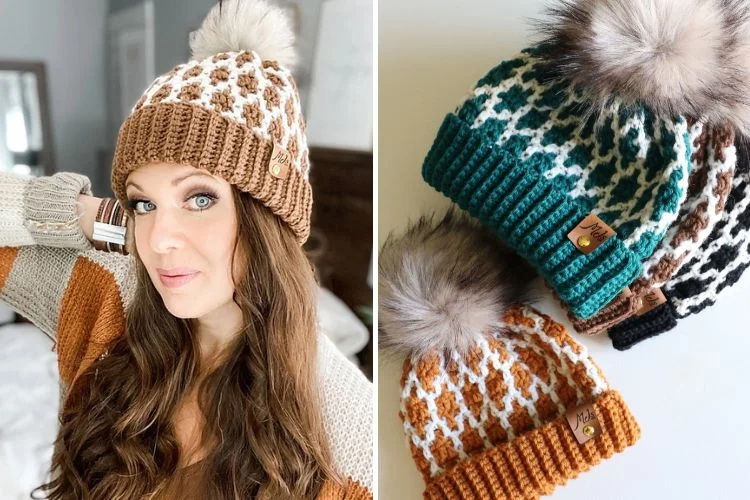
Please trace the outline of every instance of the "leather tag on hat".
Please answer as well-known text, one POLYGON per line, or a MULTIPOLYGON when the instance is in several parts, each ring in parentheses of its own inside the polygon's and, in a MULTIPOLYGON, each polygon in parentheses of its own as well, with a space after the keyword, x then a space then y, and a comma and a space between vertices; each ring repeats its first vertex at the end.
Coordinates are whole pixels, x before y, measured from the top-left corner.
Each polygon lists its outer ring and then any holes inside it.
POLYGON ((566 418, 570 428, 574 434, 579 444, 583 444, 595 437, 601 435, 601 427, 593 408, 593 404, 587 403, 570 410, 566 413, 566 418))
POLYGON ((657 288, 651 290, 646 294, 641 297, 643 304, 641 308, 637 313, 637 315, 642 315, 648 312, 658 306, 666 302, 666 298, 661 289, 657 288))
POLYGON ((271 157, 268 168, 269 172, 275 177, 281 179, 285 179, 287 178, 292 167, 291 163, 292 159, 291 155, 285 148, 281 147, 278 143, 274 142, 271 157))
POLYGON ((633 294, 630 288, 626 286, 616 298, 615 300, 624 300, 630 298, 633 294))
POLYGON ((590 213, 572 230, 567 234, 568 238, 574 245, 579 250, 587 255, 593 251, 617 233, 595 214, 590 213))

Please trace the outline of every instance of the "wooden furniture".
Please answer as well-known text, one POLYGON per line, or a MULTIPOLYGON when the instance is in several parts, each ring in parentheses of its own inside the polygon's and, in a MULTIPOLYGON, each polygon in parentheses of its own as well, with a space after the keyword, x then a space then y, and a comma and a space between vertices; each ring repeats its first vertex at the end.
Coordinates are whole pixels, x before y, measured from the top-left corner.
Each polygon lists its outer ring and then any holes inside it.
MULTIPOLYGON (((360 307, 373 307, 373 291, 366 282, 372 256, 373 240, 373 154, 322 148, 311 148, 310 155, 311 167, 311 180, 314 196, 311 239, 305 246, 310 252, 317 267, 321 285, 329 289, 361 317, 360 307)), ((369 343, 358 355, 363 371, 372 380, 373 351, 372 324, 367 324, 370 335, 369 343)))

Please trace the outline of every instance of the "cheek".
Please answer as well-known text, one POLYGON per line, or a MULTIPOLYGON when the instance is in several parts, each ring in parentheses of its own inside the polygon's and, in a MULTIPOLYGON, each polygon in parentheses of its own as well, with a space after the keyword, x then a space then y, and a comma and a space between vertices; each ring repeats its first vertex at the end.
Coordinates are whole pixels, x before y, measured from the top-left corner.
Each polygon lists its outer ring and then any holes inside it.
MULTIPOLYGON (((181 248, 172 258, 179 263, 188 263, 202 268, 208 274, 207 278, 212 282, 215 292, 218 285, 222 288, 233 287, 231 275, 231 263, 237 232, 236 218, 233 211, 216 212, 210 219, 184 221, 180 230, 172 236, 181 241, 181 248)), ((150 221, 142 219, 133 228, 133 242, 140 258, 149 271, 161 260, 165 260, 163 255, 157 255, 151 248, 151 232, 150 221)), ((241 258, 241 251, 239 247, 236 252, 234 269, 235 283, 239 276, 238 272, 246 260, 241 258)), ((152 277, 158 279, 155 273, 152 277)))
POLYGON ((247 268, 249 265, 249 261, 247 255, 238 247, 232 263, 232 271, 235 283, 239 283, 243 278, 247 272, 247 268))
POLYGON ((143 222, 134 223, 132 234, 132 242, 136 249, 141 260, 147 260, 150 253, 147 243, 148 241, 148 235, 146 231, 146 224, 143 222))
MULTIPOLYGON (((205 226, 197 233, 190 237, 193 247, 211 267, 215 274, 216 279, 223 282, 230 281, 228 286, 232 286, 231 279, 231 268, 232 256, 234 249, 234 243, 236 239, 236 225, 225 220, 223 223, 217 223, 205 226)), ((235 258, 235 263, 240 252, 238 247, 235 258)))
POLYGON ((155 262, 154 253, 149 246, 148 235, 146 228, 146 224, 141 223, 140 226, 136 227, 133 232, 133 241, 132 243, 135 248, 139 258, 143 264, 155 287, 158 289, 162 287, 158 274, 154 269, 159 265, 155 262))
POLYGON ((238 271, 240 270, 243 260, 241 256, 242 253, 240 248, 234 249, 234 242, 236 238, 235 234, 226 235, 226 244, 223 249, 222 254, 223 269, 225 270, 226 276, 231 282, 233 278, 236 283, 239 279, 238 271))

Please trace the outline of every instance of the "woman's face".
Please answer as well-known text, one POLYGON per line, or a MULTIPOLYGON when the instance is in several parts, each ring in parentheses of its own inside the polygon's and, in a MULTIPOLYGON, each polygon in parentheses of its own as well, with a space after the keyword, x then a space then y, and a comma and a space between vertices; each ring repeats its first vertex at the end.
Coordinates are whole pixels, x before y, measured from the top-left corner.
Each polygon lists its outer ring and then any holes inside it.
POLYGON ((231 275, 231 257, 237 233, 237 221, 230 184, 225 180, 193 167, 158 162, 141 167, 129 175, 126 184, 127 205, 134 211, 134 237, 138 254, 170 313, 179 318, 199 318, 220 308, 233 304, 234 287, 231 275))

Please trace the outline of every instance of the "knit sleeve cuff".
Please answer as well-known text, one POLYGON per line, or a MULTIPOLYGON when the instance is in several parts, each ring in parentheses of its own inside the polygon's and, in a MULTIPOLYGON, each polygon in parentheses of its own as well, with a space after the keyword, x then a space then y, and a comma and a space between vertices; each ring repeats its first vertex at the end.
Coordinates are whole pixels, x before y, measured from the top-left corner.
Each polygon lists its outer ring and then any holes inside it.
POLYGON ((76 202, 79 194, 92 195, 90 180, 86 176, 70 172, 61 172, 50 176, 34 178, 28 183, 24 192, 24 212, 25 224, 37 244, 46 246, 87 250, 93 247, 81 229, 77 212, 76 202))

